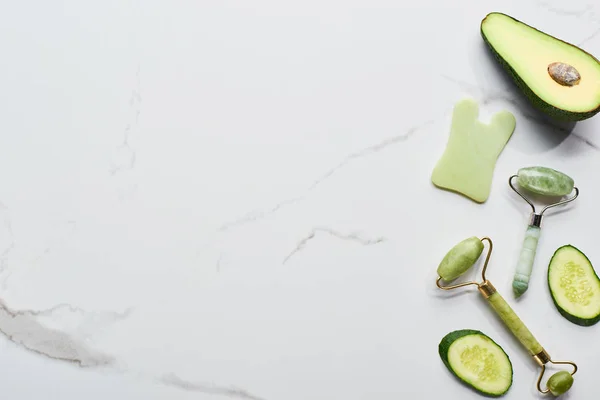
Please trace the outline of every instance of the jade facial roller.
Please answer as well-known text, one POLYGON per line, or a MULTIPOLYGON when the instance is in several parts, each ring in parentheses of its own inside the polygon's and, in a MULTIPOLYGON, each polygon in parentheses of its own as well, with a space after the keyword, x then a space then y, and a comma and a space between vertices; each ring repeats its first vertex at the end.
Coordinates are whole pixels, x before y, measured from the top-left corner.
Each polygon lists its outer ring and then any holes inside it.
POLYGON ((537 389, 542 393, 551 393, 556 396, 564 393, 570 389, 573 383, 573 376, 577 370, 577 365, 570 361, 553 361, 549 355, 505 300, 496 290, 492 284, 486 279, 485 275, 493 247, 491 239, 485 237, 481 239, 475 237, 471 237, 460 242, 447 253, 439 265, 437 270, 439 277, 436 282, 439 288, 445 290, 451 290, 470 285, 474 285, 478 287, 480 293, 513 334, 528 351, 541 368, 537 383, 537 389), (478 260, 484 249, 484 241, 489 242, 489 248, 482 271, 482 283, 468 282, 448 286, 440 284, 442 281, 451 282, 466 272, 478 260), (567 364, 573 367, 573 372, 560 371, 552 375, 548 381, 546 389, 542 389, 542 380, 547 363, 558 364, 567 364))
POLYGON ((532 210, 531 218, 527 228, 512 284, 514 292, 517 298, 522 295, 528 288, 529 281, 532 271, 541 230, 541 224, 543 215, 546 210, 550 208, 568 203, 576 199, 579 194, 578 188, 574 187, 574 183, 573 179, 561 172, 545 167, 527 167, 519 170, 517 174, 510 177, 509 182, 510 187, 531 206, 532 210), (518 185, 529 192, 544 196, 553 197, 563 197, 571 193, 575 190, 575 194, 571 197, 553 204, 547 206, 538 214, 532 202, 522 193, 517 190, 513 184, 513 178, 517 178, 518 185))

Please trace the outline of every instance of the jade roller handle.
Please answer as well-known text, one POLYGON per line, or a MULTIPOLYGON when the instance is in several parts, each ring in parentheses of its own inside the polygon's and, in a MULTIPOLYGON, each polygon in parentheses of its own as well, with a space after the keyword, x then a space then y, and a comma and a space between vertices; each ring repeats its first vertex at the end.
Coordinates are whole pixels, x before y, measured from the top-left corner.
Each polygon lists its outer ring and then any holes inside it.
POLYGON ((482 283, 479 287, 480 292, 486 299, 488 303, 495 311, 505 324, 519 341, 529 352, 533 357, 544 351, 543 347, 541 345, 505 300, 488 281, 482 283))
POLYGON ((500 295, 489 281, 485 280, 484 282, 478 285, 479 290, 490 306, 502 320, 507 327, 519 341, 527 350, 533 358, 542 368, 538 379, 537 386, 538 390, 543 393, 551 393, 556 397, 568 391, 573 384, 573 379, 572 375, 577 371, 577 367, 573 362, 567 361, 553 361, 549 355, 501 295, 500 295), (547 383, 547 389, 542 389, 540 385, 545 371, 545 364, 549 362, 556 364, 571 364, 574 368, 573 372, 560 371, 552 375, 547 383))
POLYGON ((533 214, 533 221, 527 228, 518 261, 512 285, 514 293, 518 298, 528 289, 528 285, 532 272, 538 244, 541 233, 541 229, 539 225, 541 221, 541 217, 536 214, 533 214))

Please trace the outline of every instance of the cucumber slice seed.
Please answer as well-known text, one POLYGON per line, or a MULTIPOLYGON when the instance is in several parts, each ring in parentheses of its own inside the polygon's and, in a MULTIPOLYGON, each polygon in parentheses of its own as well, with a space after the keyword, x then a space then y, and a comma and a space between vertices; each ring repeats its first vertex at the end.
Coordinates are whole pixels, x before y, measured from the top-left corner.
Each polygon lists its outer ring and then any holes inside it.
POLYGON ((492 397, 498 397, 503 395, 512 387, 513 375, 512 364, 508 356, 500 346, 489 337, 478 330, 464 329, 448 333, 441 341, 439 345, 439 353, 442 360, 451 373, 468 386, 480 393, 492 397))
POLYGON ((575 324, 582 326, 591 326, 600 321, 600 281, 590 261, 584 253, 572 245, 565 245, 556 250, 549 264, 548 271, 548 284, 553 301, 559 312, 564 318, 575 324))

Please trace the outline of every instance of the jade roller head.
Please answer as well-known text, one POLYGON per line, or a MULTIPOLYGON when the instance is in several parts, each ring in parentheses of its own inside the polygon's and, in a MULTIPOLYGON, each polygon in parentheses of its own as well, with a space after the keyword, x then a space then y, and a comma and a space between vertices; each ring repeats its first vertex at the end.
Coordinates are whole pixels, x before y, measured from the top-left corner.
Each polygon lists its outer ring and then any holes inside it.
POLYGON ((439 265, 437 271, 440 278, 447 282, 452 281, 464 274, 479 258, 484 248, 483 242, 478 237, 472 237, 462 241, 450 250, 439 265))
POLYGON ((533 167, 522 168, 514 175, 509 178, 509 184, 513 190, 531 206, 532 210, 531 219, 527 228, 512 284, 514 293, 518 297, 527 291, 541 231, 541 225, 543 214, 547 209, 573 201, 579 194, 578 188, 574 186, 574 180, 565 174, 550 168, 537 166, 533 167), (545 207, 538 214, 532 201, 514 187, 513 182, 515 177, 518 185, 526 191, 544 197, 561 198, 575 192, 572 196, 545 207))
MULTIPOLYGON (((470 237, 457 244, 444 256, 437 269, 439 276, 435 283, 442 290, 452 290, 471 285, 477 286, 479 292, 505 325, 529 353, 532 358, 537 362, 541 369, 537 382, 538 391, 545 394, 550 393, 557 396, 567 392, 573 384, 573 376, 577 370, 577 365, 570 361, 554 361, 492 284, 487 280, 485 275, 493 248, 491 239, 486 237, 480 239, 476 237, 470 237), (457 279, 469 270, 479 259, 484 249, 484 241, 490 245, 481 273, 481 282, 470 281, 451 285, 442 284, 442 282, 448 283, 457 279), (572 372, 560 371, 552 375, 547 381, 546 388, 542 388, 542 381, 547 363, 556 364, 567 364, 573 367, 572 372)), ((490 360, 482 358, 476 361, 486 365, 490 360)))

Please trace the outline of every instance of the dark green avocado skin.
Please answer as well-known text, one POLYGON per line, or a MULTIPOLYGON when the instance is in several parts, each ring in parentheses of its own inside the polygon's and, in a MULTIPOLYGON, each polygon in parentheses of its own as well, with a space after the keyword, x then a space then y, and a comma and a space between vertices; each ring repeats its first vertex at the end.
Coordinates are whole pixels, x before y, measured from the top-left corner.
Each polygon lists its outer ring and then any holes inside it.
POLYGON ((504 353, 508 359, 512 370, 512 363, 509 357, 501 346, 500 346, 492 339, 481 331, 472 329, 462 329, 460 330, 456 330, 449 333, 443 337, 438 346, 438 353, 444 364, 449 371, 466 386, 468 386, 476 392, 486 397, 495 398, 501 397, 507 393, 512 386, 513 380, 513 376, 511 373, 511 379, 510 384, 506 391, 499 394, 489 393, 481 390, 462 379, 453 369, 448 358, 448 351, 453 342, 465 336, 474 335, 480 335, 485 337, 498 346, 504 353))
MULTIPOLYGON (((483 25, 488 16, 495 14, 505 15, 515 21, 523 24, 536 31, 540 31, 514 18, 502 13, 494 12, 488 14, 482 21, 480 27, 480 31, 484 41, 487 44, 495 58, 499 63, 508 73, 527 99, 538 109, 542 112, 559 121, 576 122, 591 118, 600 112, 600 105, 595 109, 585 112, 571 112, 556 107, 546 102, 536 95, 527 85, 515 71, 495 50, 484 34, 483 29, 483 25)), ((546 35, 575 48, 589 55, 597 61, 594 57, 580 48, 555 37, 543 32, 546 35)))
MULTIPOLYGON (((550 293, 554 304, 560 314, 567 320, 574 324, 585 327, 593 326, 600 321, 600 314, 592 318, 587 319, 583 318, 580 318, 569 313, 561 307, 555 297, 550 284, 550 272, 553 260, 559 252, 563 249, 569 248, 573 249, 578 252, 585 257, 588 262, 592 265, 588 257, 581 251, 576 247, 572 245, 568 244, 560 247, 556 250, 551 259, 549 263, 548 271, 547 276, 547 281, 550 293)), ((595 270, 592 269, 596 278, 596 279, 600 280, 597 275, 595 270)))

